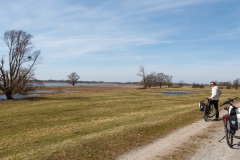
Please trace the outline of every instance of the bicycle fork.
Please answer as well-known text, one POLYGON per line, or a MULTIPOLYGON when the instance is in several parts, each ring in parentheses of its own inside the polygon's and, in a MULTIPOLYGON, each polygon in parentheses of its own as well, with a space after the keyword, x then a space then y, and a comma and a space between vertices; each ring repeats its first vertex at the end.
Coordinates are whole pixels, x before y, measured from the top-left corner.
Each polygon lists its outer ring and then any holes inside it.
MULTIPOLYGON (((224 128, 225 132, 227 132, 227 128, 225 124, 226 124, 229 117, 229 115, 224 115, 223 118, 224 128)), ((222 141, 225 137, 226 139, 226 135, 224 135, 218 142, 222 141)))

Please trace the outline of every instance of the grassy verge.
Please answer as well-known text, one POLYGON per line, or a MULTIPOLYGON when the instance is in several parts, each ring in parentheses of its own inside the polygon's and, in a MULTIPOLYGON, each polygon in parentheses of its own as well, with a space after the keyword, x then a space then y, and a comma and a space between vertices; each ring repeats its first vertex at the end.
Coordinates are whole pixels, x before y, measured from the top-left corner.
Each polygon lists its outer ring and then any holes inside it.
MULTIPOLYGON (((202 118, 202 113, 198 108, 198 102, 204 99, 211 88, 203 89, 193 89, 189 87, 177 88, 147 89, 148 90, 136 89, 139 87, 121 87, 116 87, 49 87, 45 89, 58 91, 51 94, 47 94, 42 97, 22 100, 0 101, 0 159, 112 159, 116 156, 125 152, 135 147, 144 145, 175 130, 202 118), (159 92, 172 90, 177 91, 190 91, 194 92, 193 94, 181 95, 164 95, 159 92)), ((237 96, 237 90, 223 90, 222 101, 229 97, 237 96)))

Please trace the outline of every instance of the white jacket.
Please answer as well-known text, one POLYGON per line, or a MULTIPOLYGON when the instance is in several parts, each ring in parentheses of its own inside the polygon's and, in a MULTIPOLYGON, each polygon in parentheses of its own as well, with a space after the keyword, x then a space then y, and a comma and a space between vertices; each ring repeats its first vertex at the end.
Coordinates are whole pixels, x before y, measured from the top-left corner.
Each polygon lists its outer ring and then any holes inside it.
POLYGON ((219 100, 219 98, 222 93, 219 87, 218 86, 214 86, 213 88, 212 86, 212 94, 210 98, 210 99, 215 100, 219 100))

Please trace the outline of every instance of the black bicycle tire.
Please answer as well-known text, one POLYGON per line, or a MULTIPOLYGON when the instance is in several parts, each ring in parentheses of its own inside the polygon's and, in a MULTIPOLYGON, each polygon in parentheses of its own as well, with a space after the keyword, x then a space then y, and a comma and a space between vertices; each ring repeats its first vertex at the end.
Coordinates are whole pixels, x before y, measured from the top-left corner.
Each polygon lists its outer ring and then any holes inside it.
POLYGON ((203 115, 204 120, 207 122, 208 120, 207 110, 208 109, 204 108, 203 115))
POLYGON ((224 121, 224 127, 226 139, 228 145, 231 149, 233 146, 233 138, 234 136, 232 132, 231 131, 229 120, 228 119, 225 123, 224 121))
POLYGON ((214 106, 213 108, 214 105, 213 104, 208 108, 210 108, 208 116, 208 118, 211 118, 215 116, 216 114, 214 106))

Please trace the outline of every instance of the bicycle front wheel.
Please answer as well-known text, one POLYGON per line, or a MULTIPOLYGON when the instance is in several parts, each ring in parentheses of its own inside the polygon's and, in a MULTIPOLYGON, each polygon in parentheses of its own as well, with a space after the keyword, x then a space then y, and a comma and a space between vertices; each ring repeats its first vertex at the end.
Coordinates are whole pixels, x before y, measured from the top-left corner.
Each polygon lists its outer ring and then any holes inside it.
POLYGON ((230 123, 229 119, 225 122, 224 123, 224 127, 226 139, 228 145, 231 149, 233 146, 233 140, 234 134, 231 129, 230 127, 230 123))
POLYGON ((204 120, 207 122, 208 120, 208 109, 206 108, 204 108, 203 115, 204 120))

